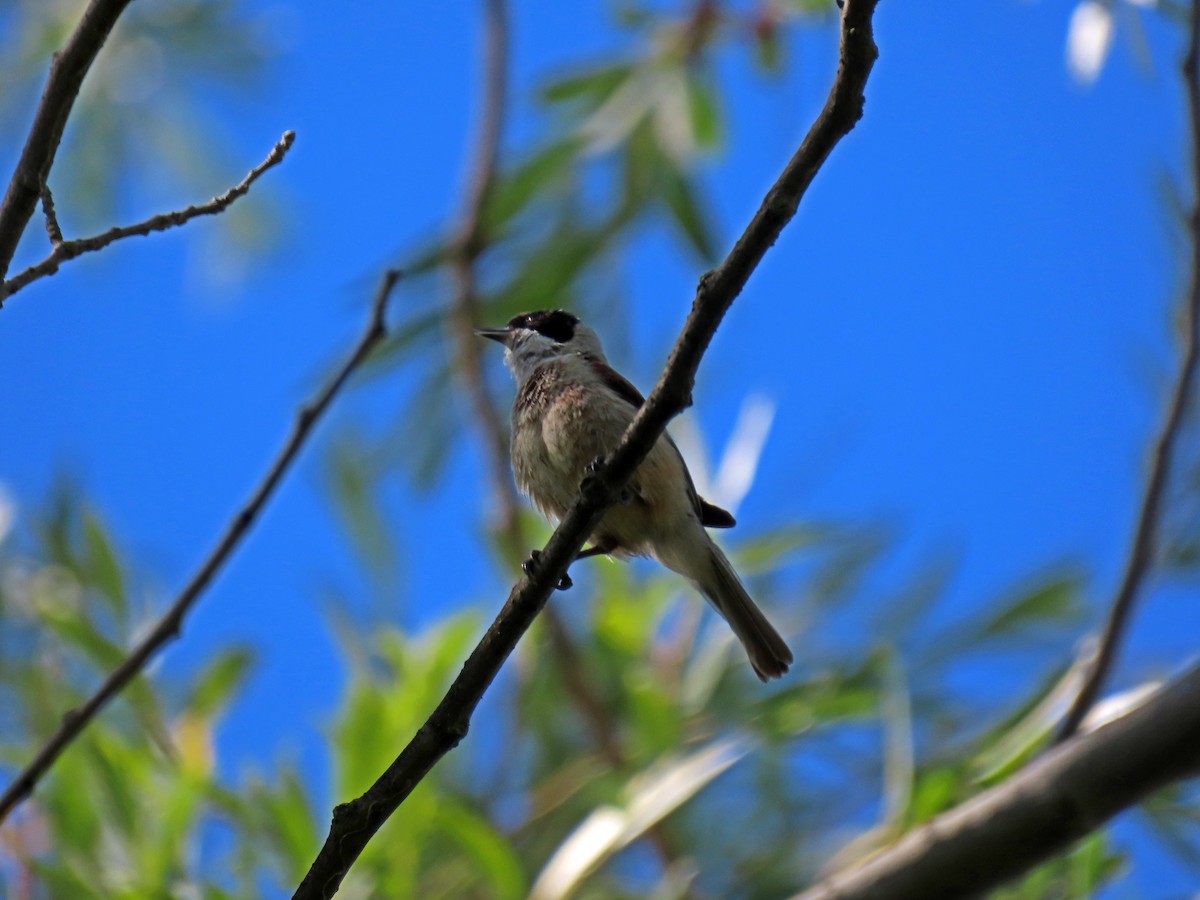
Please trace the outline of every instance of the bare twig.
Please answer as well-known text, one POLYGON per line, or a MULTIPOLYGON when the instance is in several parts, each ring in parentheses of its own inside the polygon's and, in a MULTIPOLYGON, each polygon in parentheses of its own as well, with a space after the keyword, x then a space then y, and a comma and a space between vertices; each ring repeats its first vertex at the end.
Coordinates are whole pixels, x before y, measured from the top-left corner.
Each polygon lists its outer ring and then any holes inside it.
POLYGON ((798 900, 844 900, 976 897, 1060 852, 1151 792, 1197 773, 1200 763, 1200 667, 1193 669, 1124 716, 1055 749, 1007 781, 928 822, 858 868, 826 879, 803 894, 798 900))
POLYGON ((266 171, 281 162, 294 142, 295 132, 286 131, 262 163, 251 170, 239 184, 205 203, 153 216, 139 223, 112 228, 96 236, 64 242, 59 230, 57 243, 53 238, 58 224, 54 218, 52 201, 47 205, 50 195, 47 187, 42 195, 49 229, 53 223, 54 229, 50 233, 54 248, 44 260, 24 270, 0 286, 0 303, 35 280, 56 273, 62 263, 86 253, 102 249, 116 241, 133 236, 142 236, 182 225, 196 217, 219 214, 248 192, 252 184, 266 171))
POLYGON ((1084 682, 1056 735, 1056 744, 1069 739, 1077 730, 1097 698, 1114 664, 1135 603, 1154 561, 1158 527, 1176 445, 1181 432, 1192 392, 1200 353, 1198 330, 1200 326, 1200 75, 1198 59, 1200 52, 1200 0, 1195 1, 1192 8, 1189 45, 1182 69, 1187 91, 1191 127, 1193 182, 1197 194, 1189 220, 1192 255, 1190 279, 1182 324, 1185 346, 1177 377, 1156 443, 1127 562, 1094 656, 1084 682))
POLYGON ((25 145, 0 207, 0 284, 4 281, 17 246, 34 212, 43 186, 46 182, 72 108, 86 73, 130 0, 92 0, 65 46, 54 56, 45 88, 25 145))
POLYGON ((40 196, 44 214, 46 231, 53 247, 57 247, 63 243, 64 239, 57 217, 52 194, 48 184, 42 183, 40 196))
POLYGON ((298 898, 327 898, 334 894, 349 869, 374 834, 432 767, 466 735, 473 711, 503 664, 541 609, 609 505, 664 430, 667 422, 689 404, 696 371, 716 328, 758 264, 793 216, 809 184, 835 145, 861 118, 866 81, 877 55, 870 20, 878 0, 847 0, 842 25, 839 72, 823 111, 724 262, 701 279, 690 315, 658 382, 604 466, 582 483, 579 496, 542 551, 537 569, 513 588, 504 606, 466 662, 441 702, 392 764, 365 794, 335 808, 329 835, 294 896, 298 898))
POLYGON ((250 498, 231 520, 221 538, 164 615, 86 702, 65 714, 59 727, 0 798, 0 822, 29 795, 54 762, 108 702, 145 668, 150 659, 171 639, 178 637, 184 618, 249 530, 307 439, 316 423, 353 372, 384 337, 386 332, 384 317, 388 300, 401 273, 388 271, 382 280, 373 302, 367 327, 346 362, 321 391, 298 411, 293 429, 282 449, 250 498))

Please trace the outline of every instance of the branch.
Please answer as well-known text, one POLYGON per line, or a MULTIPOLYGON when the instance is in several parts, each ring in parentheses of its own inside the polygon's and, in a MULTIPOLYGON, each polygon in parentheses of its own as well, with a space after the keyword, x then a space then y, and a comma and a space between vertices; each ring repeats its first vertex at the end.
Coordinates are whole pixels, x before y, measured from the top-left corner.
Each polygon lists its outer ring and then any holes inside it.
POLYGON ((65 46, 54 56, 47 82, 24 148, 0 207, 0 283, 5 278, 19 242, 35 210, 40 194, 51 168, 73 105, 85 76, 119 17, 132 0, 92 0, 65 46))
POLYGON ((826 879, 795 900, 844 900, 975 897, 1022 873, 1100 827, 1104 822, 1154 791, 1200 771, 1200 669, 1196 667, 1124 716, 1058 747, 1004 783, 931 820, 855 870, 826 879))
POLYGON ((1193 3, 1190 25, 1190 41, 1182 69, 1187 91, 1191 126, 1193 179, 1197 195, 1189 221, 1192 250, 1191 271, 1183 324, 1185 347, 1177 377, 1157 441, 1126 566, 1095 654, 1084 682, 1056 735, 1056 744, 1065 741, 1076 732, 1097 698, 1114 664, 1139 592, 1154 561, 1158 526, 1176 444, 1182 431, 1200 355, 1198 332, 1200 325, 1200 72, 1197 67, 1200 50, 1200 0, 1193 3))
POLYGON ((334 894, 348 870, 374 834, 444 754, 458 744, 467 733, 471 715, 507 657, 533 621, 608 506, 665 429, 666 423, 688 405, 698 365, 720 322, 757 265, 793 216, 810 182, 837 142, 854 127, 862 113, 865 84, 877 54, 870 21, 878 0, 847 0, 843 20, 838 74, 824 109, 723 264, 701 278, 691 312, 663 373, 616 448, 598 472, 582 481, 580 495, 542 552, 537 569, 513 588, 504 606, 433 713, 402 752, 363 796, 335 808, 329 835, 294 896, 298 898, 327 898, 334 894))
POLYGON ((366 329, 344 365, 310 402, 299 409, 292 432, 265 476, 246 503, 231 520, 220 540, 163 616, 87 701, 64 715, 60 726, 0 798, 0 822, 29 795, 54 762, 104 706, 144 669, 152 657, 170 640, 179 636, 185 616, 248 532, 320 418, 351 374, 384 337, 386 332, 384 316, 389 297, 400 276, 398 270, 385 273, 375 297, 366 329))
POLYGON ((451 303, 449 323, 460 378, 471 404, 471 417, 479 431, 494 493, 501 507, 501 528, 512 555, 518 556, 524 552, 519 523, 519 502, 509 471, 507 441, 503 424, 488 390, 483 368, 481 343, 473 332, 479 324, 475 264, 487 245, 483 224, 484 211, 495 181, 498 153, 503 129, 508 73, 509 28, 505 0, 485 0, 486 20, 486 42, 483 78, 484 97, 476 151, 468 171, 464 214, 456 239, 452 269, 456 287, 451 303))
POLYGON ((264 161, 250 171, 240 183, 219 196, 205 203, 153 216, 136 224, 112 228, 101 234, 88 238, 64 241, 55 216, 53 204, 48 187, 43 186, 41 196, 46 215, 48 232, 53 244, 53 250, 44 260, 24 270, 0 286, 0 303, 37 279, 54 274, 62 263, 89 252, 100 250, 118 240, 133 236, 141 236, 179 226, 196 217, 219 214, 248 192, 252 184, 266 171, 281 162, 294 142, 296 133, 289 130, 283 134, 264 161))

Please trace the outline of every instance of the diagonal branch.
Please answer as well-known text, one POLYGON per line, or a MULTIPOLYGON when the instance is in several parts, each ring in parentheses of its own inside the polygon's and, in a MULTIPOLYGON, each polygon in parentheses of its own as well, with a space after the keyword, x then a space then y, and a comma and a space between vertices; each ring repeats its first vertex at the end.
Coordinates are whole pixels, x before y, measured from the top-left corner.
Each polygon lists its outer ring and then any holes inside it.
POLYGON ((299 409, 292 432, 264 477, 249 499, 228 524, 224 534, 164 615, 86 702, 65 714, 59 727, 0 798, 0 822, 30 794, 58 757, 79 735, 104 706, 133 680, 168 641, 179 636, 184 618, 240 543, 288 470, 318 421, 352 373, 385 336, 386 328, 384 319, 387 303, 400 274, 394 270, 386 272, 374 299, 367 327, 345 363, 324 388, 308 403, 299 409))
POLYGON ((767 251, 793 216, 809 184, 838 141, 852 129, 862 114, 866 81, 877 56, 871 18, 878 0, 847 0, 842 22, 839 71, 824 109, 724 262, 701 278, 690 314, 659 381, 603 467, 581 483, 580 494, 542 552, 537 570, 514 586, 506 602, 433 713, 392 764, 364 795, 335 808, 329 835, 294 896, 298 898, 330 898, 367 843, 434 765, 466 736, 471 715, 500 668, 547 601, 556 584, 619 491, 665 429, 666 423, 688 405, 698 365, 723 317, 767 251))
POLYGON ((1128 714, 1056 748, 1006 782, 931 820, 858 868, 823 880, 795 900, 915 900, 980 896, 1060 852, 1151 792, 1200 772, 1200 668, 1194 668, 1128 714))
POLYGON ((295 132, 286 131, 262 163, 251 170, 240 183, 222 194, 205 203, 153 216, 141 222, 126 226, 114 227, 94 237, 64 241, 55 216, 53 203, 48 187, 42 187, 42 201, 46 213, 47 227, 54 249, 44 260, 26 269, 0 285, 0 303, 35 280, 54 274, 63 263, 86 253, 100 250, 118 240, 133 236, 142 236, 182 225, 190 220, 201 216, 219 214, 248 192, 252 184, 266 171, 281 162, 294 142, 295 132))
POLYGON ((65 46, 54 55, 48 79, 24 148, 0 207, 0 283, 5 279, 17 246, 34 212, 44 184, 50 171, 70 113, 84 78, 120 15, 132 0, 92 0, 65 46))
POLYGON ((1075 733, 1096 700, 1114 664, 1135 603, 1154 561, 1157 533, 1176 445, 1182 431, 1200 358, 1200 217, 1200 26, 1200 0, 1193 3, 1190 24, 1190 41, 1182 69, 1187 92, 1191 127, 1193 180, 1197 194, 1189 221, 1192 254, 1190 278, 1182 325, 1184 334, 1185 348, 1161 430, 1157 440, 1126 566, 1086 679, 1065 718, 1056 737, 1056 742, 1062 743, 1075 733))

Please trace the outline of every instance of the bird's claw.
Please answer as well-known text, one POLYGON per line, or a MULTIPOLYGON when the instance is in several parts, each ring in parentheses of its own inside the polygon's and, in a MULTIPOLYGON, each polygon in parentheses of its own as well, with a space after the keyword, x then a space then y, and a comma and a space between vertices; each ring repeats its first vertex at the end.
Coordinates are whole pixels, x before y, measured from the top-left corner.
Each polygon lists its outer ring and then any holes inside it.
MULTIPOLYGON (((530 551, 530 557, 521 563, 521 567, 525 574, 530 577, 534 577, 540 563, 541 551, 535 549, 530 551)), ((574 584, 568 573, 564 573, 560 578, 555 586, 555 590, 564 591, 570 589, 574 584)))

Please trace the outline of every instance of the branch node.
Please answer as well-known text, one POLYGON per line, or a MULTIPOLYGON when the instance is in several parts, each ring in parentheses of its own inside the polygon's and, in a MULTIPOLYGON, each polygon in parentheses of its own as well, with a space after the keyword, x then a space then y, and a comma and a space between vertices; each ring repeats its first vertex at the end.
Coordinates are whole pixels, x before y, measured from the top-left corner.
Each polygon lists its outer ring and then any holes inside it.
POLYGON ((63 235, 57 217, 52 194, 47 182, 43 181, 40 187, 40 196, 44 214, 47 233, 52 245, 56 249, 64 243, 63 235))
MULTIPOLYGON (((102 233, 86 238, 64 241, 55 219, 52 199, 47 209, 47 226, 54 248, 49 256, 19 273, 4 283, 0 300, 15 293, 34 281, 57 272, 61 263, 87 253, 101 250, 116 241, 133 236, 142 236, 180 226, 194 218, 221 213, 249 191, 252 184, 267 170, 281 162, 294 141, 295 133, 288 130, 277 142, 263 162, 250 171, 240 183, 223 194, 205 203, 157 215, 131 225, 112 227, 102 233)), ((49 193, 44 181, 36 185, 35 190, 42 195, 44 208, 49 193)))

